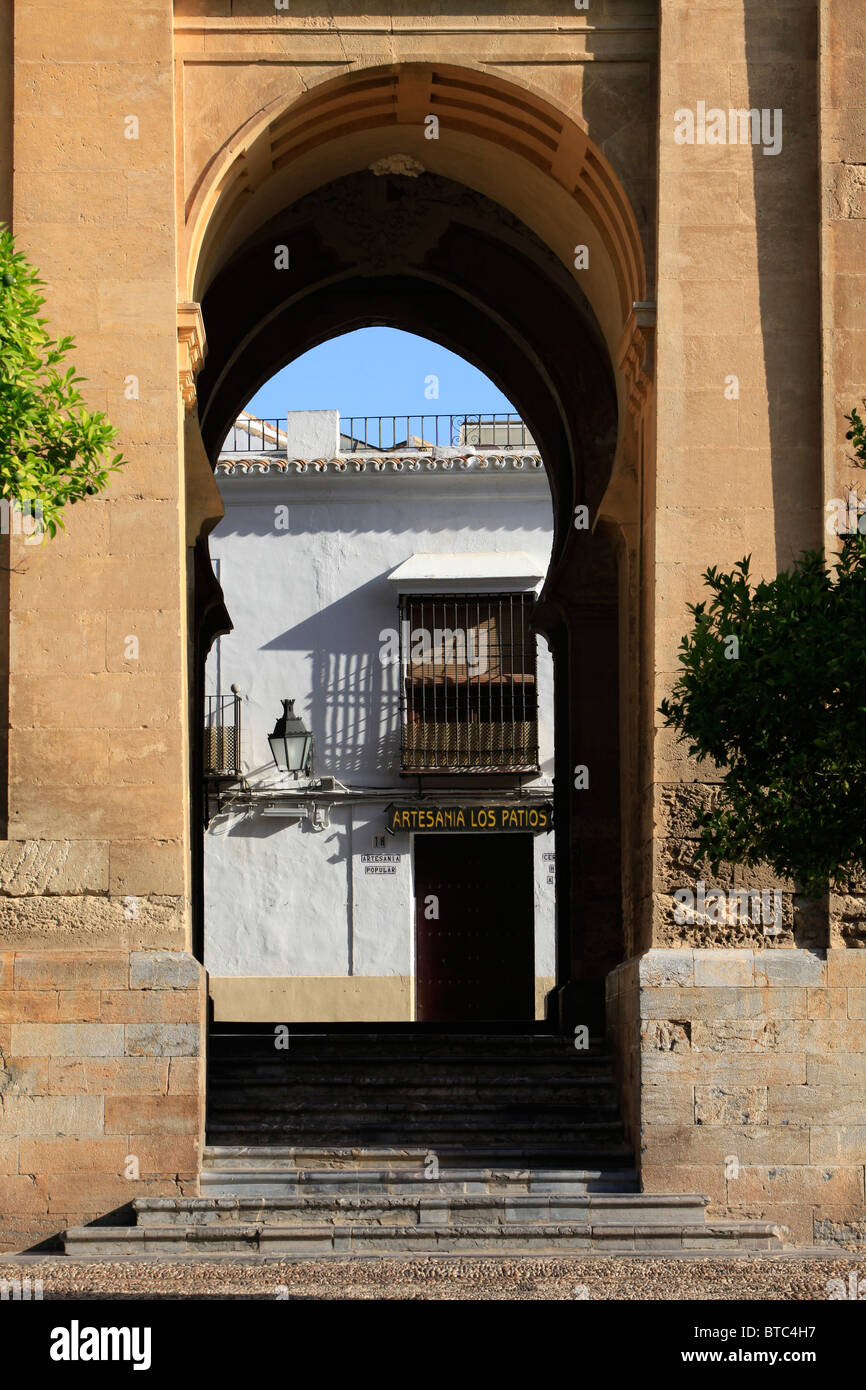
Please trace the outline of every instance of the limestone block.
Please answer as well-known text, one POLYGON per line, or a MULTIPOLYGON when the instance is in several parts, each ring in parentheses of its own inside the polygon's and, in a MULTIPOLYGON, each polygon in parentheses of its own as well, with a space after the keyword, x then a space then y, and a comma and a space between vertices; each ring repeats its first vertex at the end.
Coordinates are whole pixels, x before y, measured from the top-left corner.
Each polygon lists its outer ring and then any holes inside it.
POLYGON ((197 1131, 199 1116, 199 1103, 197 1097, 185 1096, 158 1096, 138 1095, 133 1097, 123 1096, 113 1096, 105 1098, 105 1133, 109 1135, 115 1133, 129 1134, 144 1131, 152 1135, 180 1135, 197 1131))
POLYGON ((753 1020, 716 1020, 712 1022, 695 1021, 692 1031, 693 1048, 702 1053, 716 1053, 724 1055, 763 1054, 776 1052, 781 1047, 780 1038, 782 1025, 777 1020, 757 1019, 753 1020))
POLYGON ((866 950, 857 950, 838 948, 827 951, 828 974, 827 982, 831 987, 854 986, 866 986, 866 950))
MULTIPOLYGON (((30 1176, 22 1175, 0 1176, 0 1210, 11 1215, 16 1220, 45 1212, 46 1204, 43 1193, 30 1176)), ((29 1232, 31 1227, 28 1221, 25 1228, 29 1232)))
POLYGON ((753 1019, 757 1018, 804 1019, 806 1015, 806 988, 776 987, 697 986, 684 988, 664 987, 653 990, 642 988, 640 998, 641 1016, 649 1019, 674 1018, 689 1018, 700 1021, 753 1019))
POLYGON ((658 1124, 647 1127, 642 1138, 642 1152, 650 1163, 706 1163, 723 1165, 727 1156, 734 1155, 741 1164, 807 1164, 810 1160, 808 1131, 772 1125, 754 1126, 671 1126, 658 1124))
POLYGON ((99 990, 78 989, 69 991, 61 991, 58 997, 57 1021, 82 1022, 98 1022, 101 1018, 101 996, 99 990))
POLYGON ((838 1052, 852 1054, 861 1054, 866 1052, 866 1028, 860 1020, 830 1019, 811 1020, 808 1025, 808 1053, 838 1052))
POLYGON ((19 990, 0 993, 0 1023, 11 1023, 24 1021, 35 1022, 45 1022, 58 1019, 58 994, 53 991, 31 991, 19 990))
POLYGON ((855 1167, 838 1167, 801 1164, 794 1165, 780 1164, 776 1166, 742 1166, 736 1185, 736 1203, 753 1202, 775 1203, 789 1205, 808 1202, 857 1205, 862 1201, 862 1170, 855 1167))
POLYGON ((639 965, 639 976, 641 984, 646 986, 677 985, 691 985, 695 983, 694 975, 693 952, 687 948, 683 950, 651 950, 641 957, 639 965))
POLYGON ((695 1094, 693 1085, 679 1082, 667 1082, 662 1085, 643 1084, 640 1101, 641 1118, 644 1125, 663 1124, 690 1124, 695 1122, 695 1094))
POLYGON ((700 1087, 725 1086, 744 1088, 772 1084, 805 1085, 807 1080, 806 1055, 777 1054, 764 1052, 751 1054, 702 1052, 696 1047, 689 1051, 673 1052, 643 1051, 641 1059, 641 1073, 644 1081, 659 1085, 664 1078, 687 1080, 700 1087))
MULTIPOLYGON (((123 730, 112 729, 108 734, 109 744, 108 758, 111 778, 122 786, 134 786, 155 785, 161 778, 161 766, 180 760, 181 754, 180 728, 162 725, 159 729, 152 728, 123 730)), ((135 843, 121 839, 120 845, 135 843)), ((155 839, 152 835, 145 838, 155 839)))
POLYGON ((63 1138, 28 1139, 23 1137, 20 1142, 19 1169, 21 1173, 41 1175, 56 1173, 76 1173, 92 1170, 122 1173, 129 1147, 124 1139, 109 1137, 83 1138, 71 1135, 63 1138))
POLYGON ((164 1173, 192 1179, 197 1178, 199 1163, 199 1138, 193 1134, 157 1136, 149 1134, 129 1134, 129 1151, 139 1159, 142 1178, 164 1173))
POLYGON ((167 1089, 168 1094, 189 1095, 199 1095, 203 1094, 204 1075, 202 1067, 198 1059, 186 1059, 172 1058, 169 1064, 167 1089))
MULTIPOLYGON (((726 1198, 724 1167, 714 1164, 696 1165, 678 1164, 676 1168, 676 1191, 705 1195, 715 1203, 724 1203, 726 1198)), ((641 1174, 642 1190, 651 1193, 670 1193, 672 1189, 672 1176, 670 1166, 647 1163, 642 1167, 641 1174)))
POLYGON ((862 1122, 866 1113, 866 1086, 862 1083, 841 1082, 802 1086, 770 1086, 769 1091, 770 1123, 809 1127, 821 1124, 856 1125, 862 1122))
POLYGON ((197 1025, 191 1024, 140 1023, 126 1025, 126 1056, 192 1057, 200 1055, 201 1031, 197 1025))
POLYGON ((28 895, 92 893, 105 893, 108 889, 108 844, 103 841, 81 840, 20 840, 0 842, 0 894, 14 897, 28 895))
POLYGON ((5 1065, 0 1057, 0 1093, 7 1095, 17 1095, 42 1096, 50 1094, 49 1075, 49 1062, 47 1058, 31 1059, 23 1059, 7 1056, 5 1065))
POLYGON ((19 1141, 17 1136, 0 1138, 0 1174, 5 1175, 16 1174, 18 1170, 18 1161, 19 1141))
POLYGON ((810 1132, 810 1157, 812 1162, 818 1164, 866 1164, 866 1123, 843 1125, 812 1125, 810 1132))
MULTIPOLYGON (((19 945, 23 950, 38 944, 46 947, 42 954, 48 959, 52 958, 51 946, 60 938, 74 941, 97 955, 123 944, 142 947, 157 943, 162 946, 175 940, 181 948, 186 940, 185 903, 179 898, 120 898, 59 896, 49 898, 25 897, 14 900, 0 897, 0 941, 7 946, 19 945)), ((82 973, 82 983, 89 983, 82 973)))
POLYGON ((826 951, 793 949, 754 951, 755 982, 760 985, 807 985, 817 986, 827 983, 827 970, 826 951))
POLYGON ((717 1084, 706 1087, 695 1085, 695 1119, 697 1124, 730 1126, 737 1125, 763 1125, 768 1123, 768 1089, 766 1085, 746 1087, 717 1084))
POLYGON ((812 1085, 828 1084, 833 1085, 851 1083, 858 1086, 866 1083, 866 1053, 846 1055, 842 1053, 814 1054, 809 1053, 806 1058, 807 1074, 807 1084, 812 1085))
POLYGON ((847 989, 848 1017, 852 1019, 866 1020, 866 986, 854 986, 847 989))
POLYGON ((47 950, 33 953, 24 951, 16 952, 14 956, 15 987, 20 990, 45 990, 82 987, 92 989, 127 987, 129 975, 129 958, 127 952, 67 952, 47 950))
POLYGON ((9 756, 10 791, 21 787, 50 787, 53 793, 56 788, 73 786, 79 788, 104 785, 109 779, 109 737, 106 731, 86 730, 41 730, 40 734, 38 759, 34 759, 32 742, 12 738, 9 756))
POLYGON ((681 1057, 689 1053, 691 1045, 691 1024, 687 1021, 680 1021, 664 1019, 648 1021, 642 1024, 640 1032, 640 1042, 642 1054, 649 1059, 658 1054, 664 1055, 671 1054, 681 1057))
POLYGON ((22 1023, 13 1025, 11 1049, 13 1054, 25 1057, 122 1057, 124 1053, 124 1025, 116 1024, 22 1023))
POLYGON ((57 614, 35 613, 16 614, 10 626, 11 660, 14 670, 34 675, 74 674, 78 675, 95 674, 106 670, 106 621, 103 613, 74 613, 65 608, 57 614))
POLYGON ((195 1022, 201 1014, 201 1005, 196 992, 187 990, 131 990, 116 992, 107 992, 102 995, 101 1018, 104 1022, 138 1023, 147 1022, 195 1022))
POLYGON ((164 1094, 168 1091, 169 1062, 141 1057, 127 1057, 116 1059, 50 1059, 48 1092, 55 1095, 104 1095, 164 1094))
POLYGON ((103 1119, 103 1100, 100 1096, 66 1097, 12 1095, 6 1094, 3 1103, 3 1127, 21 1136, 40 1135, 94 1135, 102 1131, 103 1119))
POLYGON ((751 986, 754 981, 754 952, 749 949, 695 949, 694 956, 695 986, 751 986))
MULTIPOLYGON (((69 838, 108 839, 121 828, 125 838, 181 839, 183 834, 183 818, 178 780, 163 768, 159 783, 140 785, 133 796, 124 785, 111 782, 85 798, 77 785, 53 787, 50 799, 46 797, 44 788, 22 784, 12 807, 12 828, 20 834, 38 838, 61 831, 69 838)), ((146 677, 134 678, 126 677, 130 684, 135 680, 147 681, 146 677)), ((126 715, 117 713, 116 720, 125 722, 126 715)), ((105 680, 123 680, 120 676, 109 676, 105 680)), ((111 722, 110 716, 103 715, 107 722, 111 722)))
POLYGON ((850 992, 844 989, 830 989, 823 987, 807 989, 807 1010, 809 1019, 843 1019, 849 1017, 848 999, 850 992))
POLYGON ((195 958, 183 952, 161 951, 132 952, 130 956, 130 987, 145 989, 192 989, 197 987, 202 979, 202 967, 195 958))

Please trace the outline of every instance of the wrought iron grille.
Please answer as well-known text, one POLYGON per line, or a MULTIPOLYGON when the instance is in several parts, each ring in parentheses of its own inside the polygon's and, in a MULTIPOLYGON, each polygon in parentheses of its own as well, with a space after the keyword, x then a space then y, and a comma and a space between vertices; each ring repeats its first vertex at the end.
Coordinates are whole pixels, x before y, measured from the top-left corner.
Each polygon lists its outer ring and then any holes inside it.
POLYGON ((204 742, 204 771, 206 776, 241 776, 241 699, 239 695, 232 694, 228 696, 206 696, 204 742))
POLYGON ((403 771, 538 771, 538 744, 535 635, 530 631, 529 616, 535 599, 531 594, 509 593, 493 595, 454 595, 402 596, 400 606, 401 708, 401 763, 403 771))

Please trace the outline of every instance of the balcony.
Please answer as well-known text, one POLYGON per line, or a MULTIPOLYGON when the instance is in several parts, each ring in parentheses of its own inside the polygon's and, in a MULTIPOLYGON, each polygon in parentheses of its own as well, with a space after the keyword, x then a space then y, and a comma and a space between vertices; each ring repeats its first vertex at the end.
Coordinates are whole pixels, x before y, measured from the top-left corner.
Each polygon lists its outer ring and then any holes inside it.
POLYGON ((228 696, 206 695, 205 721, 203 755, 204 775, 208 778, 241 778, 241 696, 233 694, 228 696))
MULTIPOLYGON (((346 455, 367 452, 376 452, 481 449, 526 450, 537 453, 537 447, 524 421, 514 413, 483 413, 453 414, 339 416, 339 454, 346 455)), ((262 419, 243 413, 238 418, 223 443, 221 454, 232 456, 249 454, 286 457, 289 451, 288 417, 262 419)))
POLYGON ((492 595, 402 596, 400 609, 401 681, 401 766, 404 773, 441 772, 502 772, 530 774, 538 771, 538 740, 535 638, 528 623, 535 596, 511 593, 492 595))

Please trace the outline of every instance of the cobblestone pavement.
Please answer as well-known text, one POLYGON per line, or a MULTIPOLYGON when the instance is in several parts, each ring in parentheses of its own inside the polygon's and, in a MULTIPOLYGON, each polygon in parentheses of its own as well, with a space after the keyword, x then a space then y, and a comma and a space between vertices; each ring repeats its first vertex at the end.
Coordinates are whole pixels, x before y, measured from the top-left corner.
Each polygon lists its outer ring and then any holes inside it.
POLYGON ((179 1298, 493 1300, 747 1300, 826 1301, 828 1279, 842 1279, 848 1289, 851 1270, 866 1281, 866 1252, 846 1254, 684 1258, 638 1257, 455 1257, 340 1259, 286 1261, 275 1259, 226 1260, 68 1261, 64 1258, 0 1259, 0 1279, 42 1279, 44 1298, 179 1298))

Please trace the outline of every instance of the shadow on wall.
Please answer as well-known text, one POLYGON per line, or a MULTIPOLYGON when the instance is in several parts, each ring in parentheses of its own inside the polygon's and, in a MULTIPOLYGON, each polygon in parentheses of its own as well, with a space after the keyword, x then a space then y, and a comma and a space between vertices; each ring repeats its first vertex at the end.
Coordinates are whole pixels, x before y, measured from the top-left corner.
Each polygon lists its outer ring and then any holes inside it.
POLYGON ((262 651, 305 653, 310 663, 309 697, 304 713, 308 726, 316 731, 316 758, 320 767, 335 767, 348 774, 374 770, 396 775, 399 771, 399 667, 381 663, 379 633, 386 628, 396 629, 398 618, 396 598, 385 571, 263 645, 262 651))

